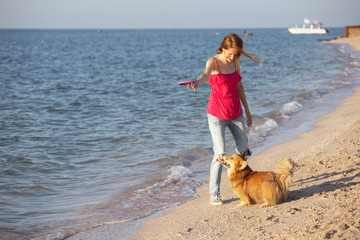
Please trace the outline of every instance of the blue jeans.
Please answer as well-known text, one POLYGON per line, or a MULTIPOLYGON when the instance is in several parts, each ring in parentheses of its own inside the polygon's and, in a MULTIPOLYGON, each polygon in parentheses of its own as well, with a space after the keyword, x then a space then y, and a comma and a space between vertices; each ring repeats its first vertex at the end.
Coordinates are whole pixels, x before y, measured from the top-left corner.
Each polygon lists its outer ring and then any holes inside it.
POLYGON ((220 194, 220 185, 221 179, 222 165, 216 160, 220 154, 225 153, 225 141, 225 128, 228 127, 235 141, 236 146, 235 151, 239 154, 247 149, 247 144, 246 127, 245 120, 243 116, 241 116, 235 119, 229 120, 220 119, 212 115, 208 114, 208 123, 212 138, 214 155, 212 161, 210 171, 210 187, 209 194, 216 195, 220 194))

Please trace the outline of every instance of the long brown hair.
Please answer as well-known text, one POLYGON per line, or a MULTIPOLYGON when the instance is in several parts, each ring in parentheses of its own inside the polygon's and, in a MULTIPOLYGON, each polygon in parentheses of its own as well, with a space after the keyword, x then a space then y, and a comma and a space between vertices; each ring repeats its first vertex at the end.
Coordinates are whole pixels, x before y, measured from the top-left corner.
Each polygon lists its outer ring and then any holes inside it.
POLYGON ((244 43, 242 39, 236 34, 235 33, 231 33, 227 35, 223 40, 220 47, 217 52, 219 54, 223 53, 223 49, 227 49, 234 48, 238 50, 238 52, 236 56, 235 57, 237 58, 241 56, 242 55, 244 55, 253 61, 257 63, 262 67, 262 63, 254 59, 252 56, 259 56, 263 54, 255 54, 247 53, 244 49, 244 43))

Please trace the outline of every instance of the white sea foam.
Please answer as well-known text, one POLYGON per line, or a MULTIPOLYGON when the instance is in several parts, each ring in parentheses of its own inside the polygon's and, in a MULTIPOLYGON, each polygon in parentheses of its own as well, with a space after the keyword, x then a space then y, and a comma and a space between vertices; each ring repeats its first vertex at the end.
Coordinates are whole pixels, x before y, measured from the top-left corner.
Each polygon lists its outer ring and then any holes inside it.
POLYGON ((343 45, 339 45, 338 51, 342 52, 340 53, 345 53, 345 46, 343 45))
POLYGON ((256 145, 259 144, 264 141, 265 137, 270 134, 269 133, 270 131, 278 127, 278 123, 275 120, 271 119, 266 119, 264 123, 255 127, 252 129, 250 131, 248 135, 249 141, 250 142, 256 145))
POLYGON ((333 85, 351 85, 354 83, 347 81, 338 80, 336 81, 337 80, 329 82, 333 85))
POLYGON ((258 136, 264 137, 267 136, 270 131, 277 127, 278 127, 278 125, 276 121, 272 119, 267 119, 263 124, 255 127, 254 129, 250 131, 249 136, 255 137, 258 136))
POLYGON ((355 61, 351 61, 350 64, 355 67, 360 67, 360 63, 355 61))
POLYGON ((164 182, 164 184, 175 184, 182 181, 188 181, 189 179, 193 174, 193 172, 189 169, 183 166, 173 166, 168 170, 168 174, 169 174, 164 182))
POLYGON ((275 128, 278 127, 278 123, 275 120, 271 119, 267 119, 263 125, 257 127, 257 130, 261 132, 263 136, 266 136, 268 133, 269 132, 275 128))
POLYGON ((286 115, 298 112, 299 111, 302 109, 303 109, 303 105, 295 101, 294 102, 290 102, 283 105, 281 109, 281 113, 285 115, 286 115))
POLYGON ((147 198, 151 199, 154 194, 156 194, 158 198, 166 197, 174 193, 178 193, 180 190, 183 195, 187 196, 191 196, 194 192, 195 188, 201 185, 203 181, 194 177, 194 173, 189 169, 181 165, 177 166, 174 166, 167 170, 167 176, 164 180, 151 185, 144 189, 137 190, 133 200, 138 199, 142 199, 142 201, 147 198))
MULTIPOLYGON (((265 138, 265 137, 269 135, 270 131, 271 131, 279 126, 277 122, 273 119, 269 118, 266 118, 264 122, 261 124, 253 128, 249 133, 249 138, 250 142, 254 143, 258 143, 262 142, 265 138)), ((282 119, 285 120, 289 119, 291 114, 295 113, 303 109, 303 105, 295 101, 284 104, 280 110, 281 116, 282 119)))

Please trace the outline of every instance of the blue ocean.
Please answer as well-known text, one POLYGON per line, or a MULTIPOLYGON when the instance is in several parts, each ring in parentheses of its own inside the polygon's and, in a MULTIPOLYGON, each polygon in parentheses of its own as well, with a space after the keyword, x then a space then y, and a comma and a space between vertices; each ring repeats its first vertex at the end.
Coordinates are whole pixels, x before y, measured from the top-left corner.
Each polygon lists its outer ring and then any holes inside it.
MULTIPOLYGON (((0 30, 0 239, 65 239, 78 233, 108 224, 123 224, 124 227, 169 207, 180 204, 195 197, 195 189, 207 181, 212 152, 212 145, 205 112, 211 88, 208 84, 201 85, 196 92, 176 84, 180 81, 197 78, 204 70, 207 59, 215 55, 224 36, 231 32, 242 35, 243 29, 179 29, 175 30, 0 30)), ((241 57, 241 73, 250 109, 254 119, 254 125, 248 130, 249 144, 255 154, 268 146, 290 139, 309 128, 318 115, 332 110, 359 86, 360 56, 351 50, 350 46, 317 41, 344 35, 344 28, 329 28, 330 32, 326 35, 292 35, 285 29, 247 29, 253 36, 243 36, 246 52, 267 55, 259 58, 264 64, 263 69, 245 57, 241 57)), ((231 134, 227 133, 229 154, 234 152, 231 134)))

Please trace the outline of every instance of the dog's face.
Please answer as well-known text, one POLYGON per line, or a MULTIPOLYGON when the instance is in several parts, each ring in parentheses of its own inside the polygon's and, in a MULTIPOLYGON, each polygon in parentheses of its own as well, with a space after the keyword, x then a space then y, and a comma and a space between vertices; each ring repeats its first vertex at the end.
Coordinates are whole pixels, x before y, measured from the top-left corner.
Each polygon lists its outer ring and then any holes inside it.
POLYGON ((245 159, 245 153, 241 154, 243 155, 237 154, 235 154, 231 156, 224 154, 219 155, 218 161, 224 166, 228 168, 229 169, 235 169, 240 170, 244 169, 247 165, 247 161, 245 159))

